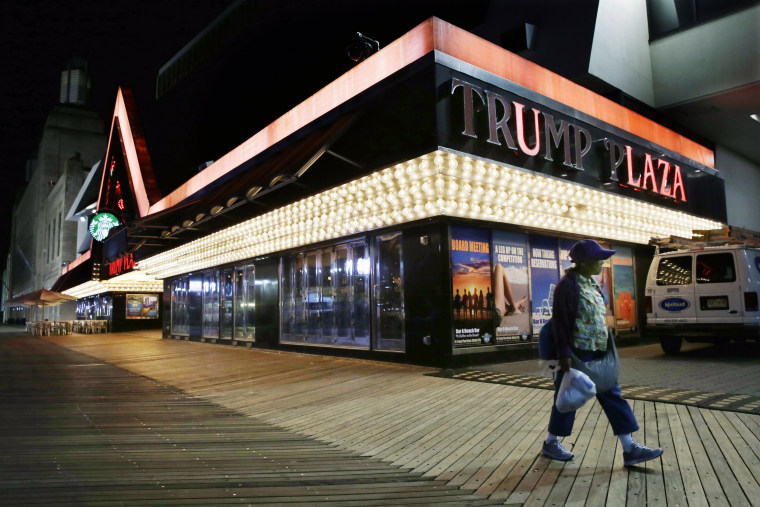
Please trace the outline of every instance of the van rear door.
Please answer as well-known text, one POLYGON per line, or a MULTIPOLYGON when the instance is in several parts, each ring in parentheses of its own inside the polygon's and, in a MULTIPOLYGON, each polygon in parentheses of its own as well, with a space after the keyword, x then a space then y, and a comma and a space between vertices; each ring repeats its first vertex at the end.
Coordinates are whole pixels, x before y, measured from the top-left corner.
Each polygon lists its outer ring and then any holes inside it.
POLYGON ((660 324, 692 324, 696 322, 696 316, 693 269, 694 259, 693 252, 675 255, 666 255, 659 258, 654 273, 655 277, 652 298, 653 323, 660 324))
POLYGON ((742 293, 739 287, 736 265, 735 250, 712 253, 700 253, 696 254, 695 275, 695 292, 697 304, 697 322, 707 324, 741 323, 743 317, 742 302, 742 293))

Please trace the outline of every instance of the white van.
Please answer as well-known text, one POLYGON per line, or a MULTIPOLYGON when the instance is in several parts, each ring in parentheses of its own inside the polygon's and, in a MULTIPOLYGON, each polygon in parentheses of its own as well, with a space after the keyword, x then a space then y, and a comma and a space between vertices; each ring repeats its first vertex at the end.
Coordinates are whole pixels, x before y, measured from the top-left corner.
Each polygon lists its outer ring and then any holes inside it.
POLYGON ((684 249, 656 254, 649 269, 646 286, 645 302, 647 318, 647 329, 659 335, 663 350, 668 354, 677 354, 680 350, 683 338, 691 342, 708 342, 719 343, 734 340, 760 339, 760 311, 758 307, 758 295, 760 291, 760 248, 741 245, 684 249))

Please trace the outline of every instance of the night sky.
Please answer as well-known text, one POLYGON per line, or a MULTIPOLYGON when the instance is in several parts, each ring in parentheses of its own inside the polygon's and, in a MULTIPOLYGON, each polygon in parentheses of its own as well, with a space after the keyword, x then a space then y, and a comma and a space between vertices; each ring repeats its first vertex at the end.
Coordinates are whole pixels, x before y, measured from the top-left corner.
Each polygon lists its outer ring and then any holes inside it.
MULTIPOLYGON (((91 108, 99 113, 108 131, 119 86, 131 89, 161 195, 166 195, 197 172, 200 163, 217 159, 354 66, 345 53, 358 31, 379 42, 381 49, 433 15, 498 44, 504 44, 503 35, 524 29, 524 23, 539 24, 547 12, 573 30, 592 35, 597 0, 389 0, 365 2, 350 0, 250 0, 237 33, 217 46, 213 54, 159 100, 154 97, 157 71, 236 0, 1 0, 0 5, 0 147, 2 183, 0 187, 0 257, 4 270, 9 245, 13 202, 24 184, 26 161, 33 156, 39 144, 45 119, 59 99, 60 73, 73 56, 87 60, 92 81, 91 108)), ((575 36, 563 51, 569 54, 586 55, 584 38, 575 36)))
POLYGON ((138 97, 153 97, 157 70, 229 5, 232 0, 134 0, 122 2, 97 0, 4 0, 0 8, 0 49, 2 68, 0 79, 0 151, 3 162, 1 168, 3 181, 0 187, 0 208, 3 218, 0 233, 0 251, 4 268, 9 239, 11 208, 16 193, 24 182, 25 162, 37 148, 46 116, 58 101, 60 72, 71 57, 78 56, 88 61, 93 79, 92 107, 98 111, 108 127, 118 86, 130 86, 138 97))
MULTIPOLYGON (((218 57, 170 93, 170 99, 155 100, 155 81, 159 69, 235 0, 134 0, 127 2, 95 0, 5 0, 0 3, 0 51, 2 63, 0 113, 0 152, 3 158, 0 204, 4 218, 0 232, 0 252, 4 266, 9 240, 12 203, 24 181, 25 165, 38 146, 46 117, 58 100, 60 73, 72 56, 86 59, 93 82, 91 106, 101 115, 108 130, 118 86, 132 88, 161 191, 164 195, 191 176, 201 162, 219 157, 353 66, 344 53, 357 30, 379 41, 382 48, 433 14, 468 30, 478 26, 491 17, 492 0, 393 0, 359 3, 347 0, 257 0, 256 22, 248 28, 247 35, 230 60, 218 57), (219 138, 210 153, 201 153, 193 139, 184 136, 193 131, 211 146, 219 138), (221 108, 216 100, 229 102, 221 108), (214 124, 226 126, 213 131, 214 124)), ((518 23, 516 5, 541 10, 525 0, 512 0, 510 15, 501 20, 518 23)))

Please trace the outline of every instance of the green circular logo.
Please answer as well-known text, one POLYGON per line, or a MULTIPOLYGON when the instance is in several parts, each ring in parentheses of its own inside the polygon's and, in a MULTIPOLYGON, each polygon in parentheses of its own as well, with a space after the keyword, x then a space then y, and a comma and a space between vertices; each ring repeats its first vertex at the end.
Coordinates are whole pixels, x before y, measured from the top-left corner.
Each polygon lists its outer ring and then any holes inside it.
POLYGON ((95 240, 102 242, 108 235, 111 229, 120 225, 118 218, 114 215, 110 213, 104 212, 95 215, 89 225, 89 232, 95 240))

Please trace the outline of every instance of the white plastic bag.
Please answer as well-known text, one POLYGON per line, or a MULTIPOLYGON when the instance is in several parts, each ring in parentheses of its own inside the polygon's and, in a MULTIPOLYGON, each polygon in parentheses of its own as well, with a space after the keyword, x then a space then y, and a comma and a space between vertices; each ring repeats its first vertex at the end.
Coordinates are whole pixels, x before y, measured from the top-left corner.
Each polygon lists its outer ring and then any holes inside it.
POLYGON ((558 410, 563 413, 571 412, 576 410, 583 406, 587 401, 596 395, 596 387, 593 381, 584 373, 571 367, 564 375, 560 385, 555 404, 558 410))

